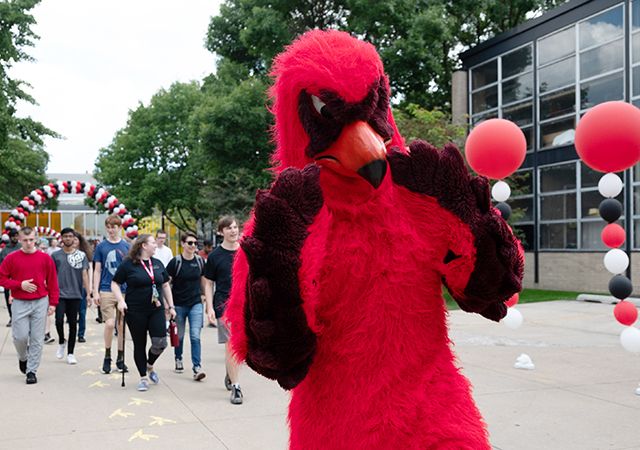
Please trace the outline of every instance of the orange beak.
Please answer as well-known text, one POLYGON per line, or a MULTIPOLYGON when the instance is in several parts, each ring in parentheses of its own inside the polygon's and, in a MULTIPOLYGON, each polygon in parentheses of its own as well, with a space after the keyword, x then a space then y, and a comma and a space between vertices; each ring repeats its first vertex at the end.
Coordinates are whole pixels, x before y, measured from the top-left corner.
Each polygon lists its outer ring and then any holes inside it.
POLYGON ((387 170, 386 149, 382 137, 373 130, 370 125, 362 121, 357 121, 344 127, 341 134, 333 145, 326 150, 316 155, 315 159, 318 165, 322 166, 346 177, 354 177, 361 176, 376 189, 381 183, 387 170))

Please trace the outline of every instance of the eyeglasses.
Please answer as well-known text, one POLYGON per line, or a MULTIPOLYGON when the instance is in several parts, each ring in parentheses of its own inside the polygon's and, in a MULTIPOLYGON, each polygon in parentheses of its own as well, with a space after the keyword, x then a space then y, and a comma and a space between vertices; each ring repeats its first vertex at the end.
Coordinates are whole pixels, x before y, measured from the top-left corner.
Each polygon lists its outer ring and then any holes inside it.
POLYGON ((197 241, 186 241, 185 244, 188 245, 193 246, 197 245, 197 241))

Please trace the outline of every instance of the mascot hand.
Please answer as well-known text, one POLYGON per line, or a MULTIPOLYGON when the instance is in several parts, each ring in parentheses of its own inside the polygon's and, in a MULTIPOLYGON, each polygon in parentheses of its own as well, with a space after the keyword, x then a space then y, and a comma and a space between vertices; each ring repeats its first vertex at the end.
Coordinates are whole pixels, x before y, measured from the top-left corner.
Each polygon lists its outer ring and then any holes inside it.
POLYGON ((258 192, 254 211, 255 217, 253 233, 240 243, 249 263, 249 276, 246 289, 245 326, 248 345, 247 364, 259 373, 271 379, 276 379, 283 388, 290 389, 300 383, 308 371, 316 348, 316 336, 309 327, 303 308, 298 279, 301 249, 308 234, 307 230, 322 206, 323 201, 319 181, 319 168, 313 164, 302 170, 289 167, 279 175, 270 190, 258 192))
MULTIPOLYGON (((518 253, 517 242, 506 222, 491 207, 489 184, 485 177, 471 176, 458 149, 450 143, 441 151, 423 141, 414 141, 409 148, 409 154, 393 148, 388 157, 394 183, 403 186, 412 191, 434 197, 442 207, 459 217, 469 228, 474 237, 475 257, 475 265, 463 292, 455 289, 449 289, 463 310, 479 313, 492 320, 500 320, 506 313, 506 306, 502 303, 515 293, 520 291, 523 268, 523 263, 518 253)), ((451 255, 451 261, 461 255, 451 255)))

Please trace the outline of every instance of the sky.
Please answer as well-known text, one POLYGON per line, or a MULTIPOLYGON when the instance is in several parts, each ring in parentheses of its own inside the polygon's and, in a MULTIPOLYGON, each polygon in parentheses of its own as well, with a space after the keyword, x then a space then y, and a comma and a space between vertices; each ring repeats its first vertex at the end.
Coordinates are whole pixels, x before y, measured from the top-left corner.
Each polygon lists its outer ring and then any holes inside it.
POLYGON ((27 52, 35 58, 35 62, 21 62, 12 69, 11 76, 28 82, 33 87, 27 90, 37 101, 39 105, 19 104, 18 116, 30 116, 62 135, 63 139, 46 139, 45 147, 50 156, 47 173, 91 173, 100 148, 109 145, 115 133, 126 125, 128 111, 137 107, 141 102, 146 105, 153 94, 177 81, 199 80, 215 70, 215 56, 203 47, 210 18, 218 12, 220 0, 173 0, 112 0, 105 2, 70 0, 43 0, 32 11, 37 23, 32 29, 41 37, 27 52))

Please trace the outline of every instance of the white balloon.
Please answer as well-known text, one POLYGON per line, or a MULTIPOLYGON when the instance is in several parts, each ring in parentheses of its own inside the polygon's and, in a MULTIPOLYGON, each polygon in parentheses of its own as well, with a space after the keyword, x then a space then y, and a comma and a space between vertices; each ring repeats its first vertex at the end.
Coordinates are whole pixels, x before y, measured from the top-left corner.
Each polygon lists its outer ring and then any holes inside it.
POLYGON ((598 185, 598 189, 601 195, 608 198, 612 198, 617 196, 622 191, 623 187, 623 183, 619 176, 614 173, 608 173, 600 178, 598 185))
POLYGON ((491 191, 493 199, 498 202, 504 202, 510 197, 511 191, 509 186, 505 181, 500 180, 494 184, 491 191))
POLYGON ((512 307, 507 309, 507 315, 500 321, 509 328, 513 329, 517 329, 522 325, 523 321, 523 315, 514 307, 512 307))
POLYGON ((623 250, 619 249, 611 249, 605 254, 604 259, 604 264, 607 270, 613 274, 621 274, 628 268, 629 264, 629 259, 627 255, 623 250))
POLYGON ((2 234, 2 241, 9 241, 10 238, 9 237, 7 234, 2 234))
POLYGON ((635 353, 640 353, 640 330, 634 327, 630 326, 625 328, 622 332, 620 336, 620 341, 624 349, 630 352, 635 353))

